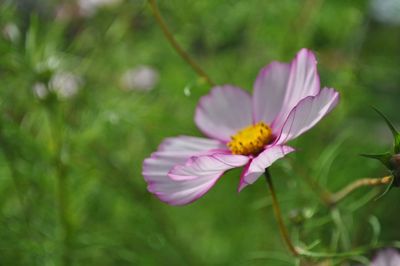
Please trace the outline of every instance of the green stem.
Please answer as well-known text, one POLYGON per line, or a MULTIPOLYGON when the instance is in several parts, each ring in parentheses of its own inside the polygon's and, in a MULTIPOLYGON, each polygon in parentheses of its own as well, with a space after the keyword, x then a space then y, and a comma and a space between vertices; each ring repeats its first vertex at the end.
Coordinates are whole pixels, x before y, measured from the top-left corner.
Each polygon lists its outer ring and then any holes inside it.
POLYGON ((215 84, 202 68, 191 58, 189 54, 185 52, 181 46, 178 43, 170 31, 161 14, 157 4, 156 0, 149 0, 149 3, 153 14, 156 20, 163 32, 166 38, 172 46, 183 59, 192 67, 195 72, 203 78, 204 78, 207 83, 212 86, 215 86, 215 84))
POLYGON ((292 243, 287 229, 284 223, 281 212, 280 208, 276 195, 275 191, 269 171, 266 169, 265 171, 265 175, 268 186, 271 194, 273 210, 274 210, 275 217, 277 221, 280 233, 282 238, 286 244, 289 250, 292 254, 294 256, 298 256, 299 254, 296 249, 292 243))
POLYGON ((338 202, 342 200, 358 188, 366 186, 375 186, 386 185, 390 184, 393 178, 392 176, 384 176, 386 177, 378 178, 365 178, 357 180, 349 184, 345 187, 339 191, 331 195, 331 204, 334 205, 338 203, 338 202))
MULTIPOLYGON (((349 184, 342 189, 334 193, 330 191, 324 187, 318 182, 307 174, 304 168, 297 164, 297 168, 299 175, 311 189, 320 199, 323 204, 329 208, 333 207, 353 192, 359 188, 369 186, 371 187, 384 185, 388 185, 392 182, 393 176, 386 176, 379 178, 365 178, 359 179, 349 184)), ((288 161, 294 166, 294 160, 288 161)))
POLYGON ((331 209, 331 213, 332 219, 334 222, 339 232, 340 240, 341 240, 342 248, 345 250, 349 250, 351 246, 351 243, 349 233, 344 223, 340 212, 338 208, 336 207, 332 207, 331 209))
POLYGON ((49 110, 49 117, 51 124, 51 130, 54 152, 53 162, 56 173, 56 187, 58 211, 60 226, 61 255, 60 262, 61 266, 68 266, 72 264, 70 250, 71 252, 72 228, 69 215, 68 178, 68 171, 67 166, 62 159, 62 151, 64 143, 63 125, 60 116, 60 110, 56 109, 57 110, 49 110))
POLYGON ((67 183, 67 174, 65 165, 59 160, 56 165, 57 169, 57 190, 59 213, 59 217, 61 228, 62 253, 61 258, 61 265, 66 266, 71 265, 71 258, 70 254, 71 244, 71 226, 69 218, 69 205, 67 183))
POLYGON ((298 248, 298 249, 300 256, 302 256, 312 258, 321 258, 319 259, 328 258, 346 258, 350 257, 357 256, 364 253, 368 251, 363 249, 350 251, 348 252, 336 253, 318 252, 314 252, 298 248))
POLYGON ((300 256, 312 258, 326 259, 329 258, 347 258, 361 255, 365 254, 370 251, 375 249, 392 247, 395 248, 400 248, 400 242, 398 241, 393 241, 395 242, 381 243, 377 243, 376 245, 366 246, 362 246, 358 248, 351 250, 353 251, 335 253, 321 252, 315 252, 306 250, 299 247, 297 247, 300 256))

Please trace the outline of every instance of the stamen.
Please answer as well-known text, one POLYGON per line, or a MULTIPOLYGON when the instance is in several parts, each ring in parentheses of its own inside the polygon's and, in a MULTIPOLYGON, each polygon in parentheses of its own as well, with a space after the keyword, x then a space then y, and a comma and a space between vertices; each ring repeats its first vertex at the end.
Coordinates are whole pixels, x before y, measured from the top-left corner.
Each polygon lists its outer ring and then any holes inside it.
POLYGON ((231 136, 231 141, 227 145, 233 154, 250 155, 256 155, 260 153, 264 148, 264 146, 271 142, 273 138, 271 130, 269 126, 263 122, 260 122, 256 124, 249 126, 238 131, 235 135, 231 136))

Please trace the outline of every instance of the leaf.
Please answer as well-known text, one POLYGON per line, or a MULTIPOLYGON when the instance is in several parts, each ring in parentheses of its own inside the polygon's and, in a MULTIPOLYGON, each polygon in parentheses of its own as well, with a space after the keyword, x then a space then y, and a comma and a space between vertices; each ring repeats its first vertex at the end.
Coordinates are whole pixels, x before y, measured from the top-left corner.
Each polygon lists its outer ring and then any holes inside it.
POLYGON ((390 129, 393 135, 394 139, 394 152, 397 153, 395 154, 400 153, 400 134, 395 128, 391 122, 381 111, 374 107, 371 107, 383 118, 390 129))
POLYGON ((379 221, 377 217, 373 215, 369 217, 368 221, 371 226, 373 235, 372 233, 371 245, 373 246, 377 244, 378 242, 381 230, 381 226, 379 221))
POLYGON ((321 184, 326 185, 328 176, 334 161, 338 157, 340 153, 340 149, 345 145, 345 141, 350 137, 351 131, 349 130, 345 130, 333 141, 323 149, 319 156, 317 160, 320 163, 314 165, 310 174, 310 176, 314 176, 321 184))
POLYGON ((374 200, 375 201, 379 200, 381 198, 387 193, 391 190, 394 185, 394 183, 395 177, 393 177, 383 193, 377 196, 374 200))
POLYGON ((387 153, 377 154, 359 154, 364 157, 369 158, 375 159, 381 161, 388 169, 392 170, 391 167, 392 169, 390 162, 391 157, 392 159, 392 154, 389 152, 385 152, 387 153))

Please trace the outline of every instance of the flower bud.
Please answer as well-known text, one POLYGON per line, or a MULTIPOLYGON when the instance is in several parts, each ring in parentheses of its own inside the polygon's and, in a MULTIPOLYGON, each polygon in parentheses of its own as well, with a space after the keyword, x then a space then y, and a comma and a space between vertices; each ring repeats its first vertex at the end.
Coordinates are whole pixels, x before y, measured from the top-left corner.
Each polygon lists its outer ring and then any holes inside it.
POLYGON ((400 187, 400 154, 396 154, 392 156, 389 161, 390 167, 392 171, 394 178, 394 183, 393 181, 394 186, 400 187))

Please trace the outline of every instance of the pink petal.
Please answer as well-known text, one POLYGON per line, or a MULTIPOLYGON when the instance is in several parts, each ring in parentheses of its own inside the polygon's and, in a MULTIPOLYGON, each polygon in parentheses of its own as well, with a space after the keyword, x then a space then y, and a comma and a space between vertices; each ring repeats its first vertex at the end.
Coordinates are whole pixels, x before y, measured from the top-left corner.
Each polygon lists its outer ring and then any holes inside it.
POLYGON ((261 70, 254 84, 253 101, 253 106, 254 122, 264 121, 269 125, 277 116, 282 108, 290 73, 290 65, 288 64, 277 62, 273 62, 261 70))
POLYGON ((148 158, 144 160, 143 167, 143 175, 148 185, 148 190, 157 195, 164 201, 168 201, 167 197, 163 195, 163 191, 165 191, 168 186, 173 186, 174 183, 168 175, 169 171, 176 165, 185 163, 190 157, 195 156, 210 154, 217 152, 228 152, 225 145, 218 141, 194 137, 181 136, 179 137, 166 139, 160 146, 158 151, 154 153, 148 158))
POLYGON ((241 155, 217 154, 212 155, 205 155, 191 158, 183 165, 178 165, 172 168, 169 174, 170 180, 157 184, 156 190, 155 192, 160 199, 172 205, 184 205, 192 202, 203 196, 216 182, 223 174, 227 170, 244 165, 248 162, 249 158, 241 155))
POLYGON ((215 154, 211 155, 206 155, 194 157, 190 158, 184 165, 177 165, 171 169, 169 173, 169 177, 174 180, 178 181, 185 180, 189 180, 196 179, 200 176, 217 176, 221 174, 225 171, 229 169, 245 165, 250 159, 246 156, 241 155, 223 154, 215 154))
POLYGON ((311 128, 317 123, 333 109, 337 104, 339 100, 339 94, 334 89, 328 88, 324 88, 318 95, 314 96, 310 96, 304 99, 290 112, 289 116, 284 124, 280 134, 276 141, 276 144, 282 144, 286 142, 295 138, 311 128))
POLYGON ((272 165, 275 161, 279 159, 284 157, 285 155, 294 151, 293 147, 276 145, 276 146, 269 147, 252 160, 249 164, 244 170, 242 174, 238 190, 240 191, 249 184, 253 184, 265 171, 265 169, 272 165))
POLYGON ((159 147, 159 151, 168 151, 191 152, 203 152, 203 151, 227 149, 226 145, 221 142, 217 140, 213 140, 205 138, 196 137, 188 136, 178 136, 180 137, 166 138, 159 147))
POLYGON ((371 266, 396 266, 400 265, 400 254, 394 249, 384 249, 386 250, 381 250, 373 260, 371 264, 371 266))
POLYGON ((317 61, 313 53, 306 49, 300 50, 291 64, 290 72, 284 99, 282 103, 280 112, 275 119, 272 125, 273 131, 276 134, 285 122, 290 112, 299 102, 301 100, 309 96, 315 96, 320 91, 320 82, 317 70, 317 61))
POLYGON ((252 124, 252 107, 251 98, 249 94, 243 90, 229 85, 213 88, 209 94, 201 98, 197 107, 195 117, 195 122, 199 129, 206 135, 211 138, 217 139, 225 142, 230 141, 230 137, 236 133, 239 130, 252 124))

